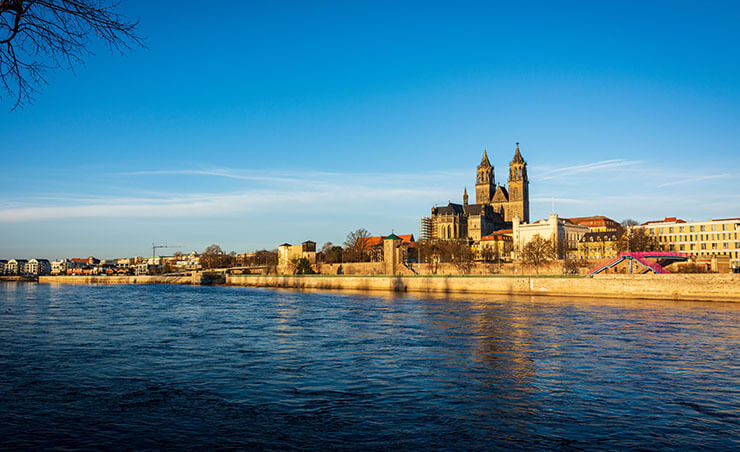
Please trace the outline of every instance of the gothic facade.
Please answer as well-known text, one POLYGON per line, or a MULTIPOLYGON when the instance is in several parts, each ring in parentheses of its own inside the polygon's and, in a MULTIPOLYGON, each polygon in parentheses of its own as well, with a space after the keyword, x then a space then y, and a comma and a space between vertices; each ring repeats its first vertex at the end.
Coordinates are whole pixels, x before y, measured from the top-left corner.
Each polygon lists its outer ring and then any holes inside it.
POLYGON ((511 228, 513 219, 517 218, 524 223, 529 223, 529 183, 527 173, 527 165, 521 155, 517 142, 515 154, 509 165, 508 187, 496 184, 494 167, 489 160, 485 149, 482 160, 477 169, 475 189, 476 204, 469 204, 467 190, 464 191, 462 204, 450 203, 446 206, 432 208, 431 217, 431 239, 465 239, 477 241, 497 230, 511 228))

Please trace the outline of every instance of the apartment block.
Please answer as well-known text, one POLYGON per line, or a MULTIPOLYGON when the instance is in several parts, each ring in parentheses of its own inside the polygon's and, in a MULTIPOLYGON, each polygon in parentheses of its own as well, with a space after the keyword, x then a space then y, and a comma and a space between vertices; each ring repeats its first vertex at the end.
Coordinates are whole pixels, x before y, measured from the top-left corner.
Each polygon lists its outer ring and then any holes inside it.
POLYGON ((704 221, 689 222, 672 217, 656 221, 649 221, 637 227, 644 228, 646 232, 655 237, 663 250, 682 252, 692 255, 699 259, 728 258, 732 267, 740 267, 740 218, 712 219, 704 221))

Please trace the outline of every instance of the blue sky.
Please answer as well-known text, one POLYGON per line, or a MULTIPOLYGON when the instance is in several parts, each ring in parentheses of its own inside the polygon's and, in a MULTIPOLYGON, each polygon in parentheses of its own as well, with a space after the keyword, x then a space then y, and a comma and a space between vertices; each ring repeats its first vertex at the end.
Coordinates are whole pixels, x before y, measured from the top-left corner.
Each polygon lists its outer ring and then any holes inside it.
POLYGON ((152 241, 184 245, 184 250, 201 250, 212 243, 241 252, 306 240, 342 242, 348 232, 362 226, 375 234, 418 233, 419 218, 434 205, 460 200, 464 186, 473 193, 475 167, 486 147, 502 183, 517 140, 529 165, 532 219, 546 217, 552 209, 564 216, 603 215, 644 220, 675 216, 690 220, 740 216, 740 61, 738 54, 740 7, 734 2, 533 2, 524 4, 407 2, 236 2, 204 9, 202 2, 184 2, 175 10, 170 2, 123 1, 119 9, 138 20, 148 47, 120 57, 94 42, 95 54, 73 72, 51 72, 35 102, 16 112, 7 99, 0 100, 0 257, 113 257, 150 254, 152 241))

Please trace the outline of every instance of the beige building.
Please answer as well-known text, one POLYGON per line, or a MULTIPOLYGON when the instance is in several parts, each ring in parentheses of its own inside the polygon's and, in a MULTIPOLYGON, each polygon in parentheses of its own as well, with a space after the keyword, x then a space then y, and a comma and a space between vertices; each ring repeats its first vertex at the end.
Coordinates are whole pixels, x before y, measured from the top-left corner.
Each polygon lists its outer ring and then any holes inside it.
POLYGON ((531 224, 521 223, 518 218, 514 218, 513 225, 513 242, 515 259, 519 259, 518 252, 537 235, 552 242, 557 254, 558 258, 578 259, 578 243, 585 234, 590 231, 588 226, 573 224, 566 220, 559 218, 557 214, 551 214, 547 220, 540 220, 531 224))
POLYGON ((473 244, 472 249, 475 260, 487 262, 494 261, 510 261, 513 248, 513 231, 510 229, 493 232, 495 233, 481 237, 480 241, 473 244))
POLYGON ((298 245, 292 245, 288 243, 284 243, 278 247, 278 264, 279 270, 282 274, 287 271, 291 263, 296 260, 302 258, 306 258, 309 262, 312 265, 316 264, 316 243, 310 240, 298 245))
POLYGON ((585 260, 601 260, 616 257, 618 254, 618 241, 623 231, 621 224, 616 221, 604 216, 590 216, 588 217, 577 217, 564 219, 569 223, 587 226, 589 230, 580 240, 578 244, 578 259, 585 260))
POLYGON ((661 248, 665 251, 685 252, 699 259, 728 258, 732 267, 740 267, 740 218, 712 219, 707 221, 689 222, 674 217, 656 221, 649 221, 637 227, 642 228, 649 234, 656 238, 661 248))

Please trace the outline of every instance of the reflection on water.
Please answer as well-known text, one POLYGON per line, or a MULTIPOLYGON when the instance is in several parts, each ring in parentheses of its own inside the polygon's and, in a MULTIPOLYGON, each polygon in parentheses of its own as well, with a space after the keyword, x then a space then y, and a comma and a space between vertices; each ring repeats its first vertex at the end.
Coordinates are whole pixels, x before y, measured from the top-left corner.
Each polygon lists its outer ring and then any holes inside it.
POLYGON ((63 448, 151 448, 386 449, 589 448, 678 448, 738 449, 740 443, 740 304, 629 300, 595 300, 502 296, 446 296, 276 291, 225 287, 153 286, 85 286, 2 284, 0 288, 0 448, 16 449, 63 448))

